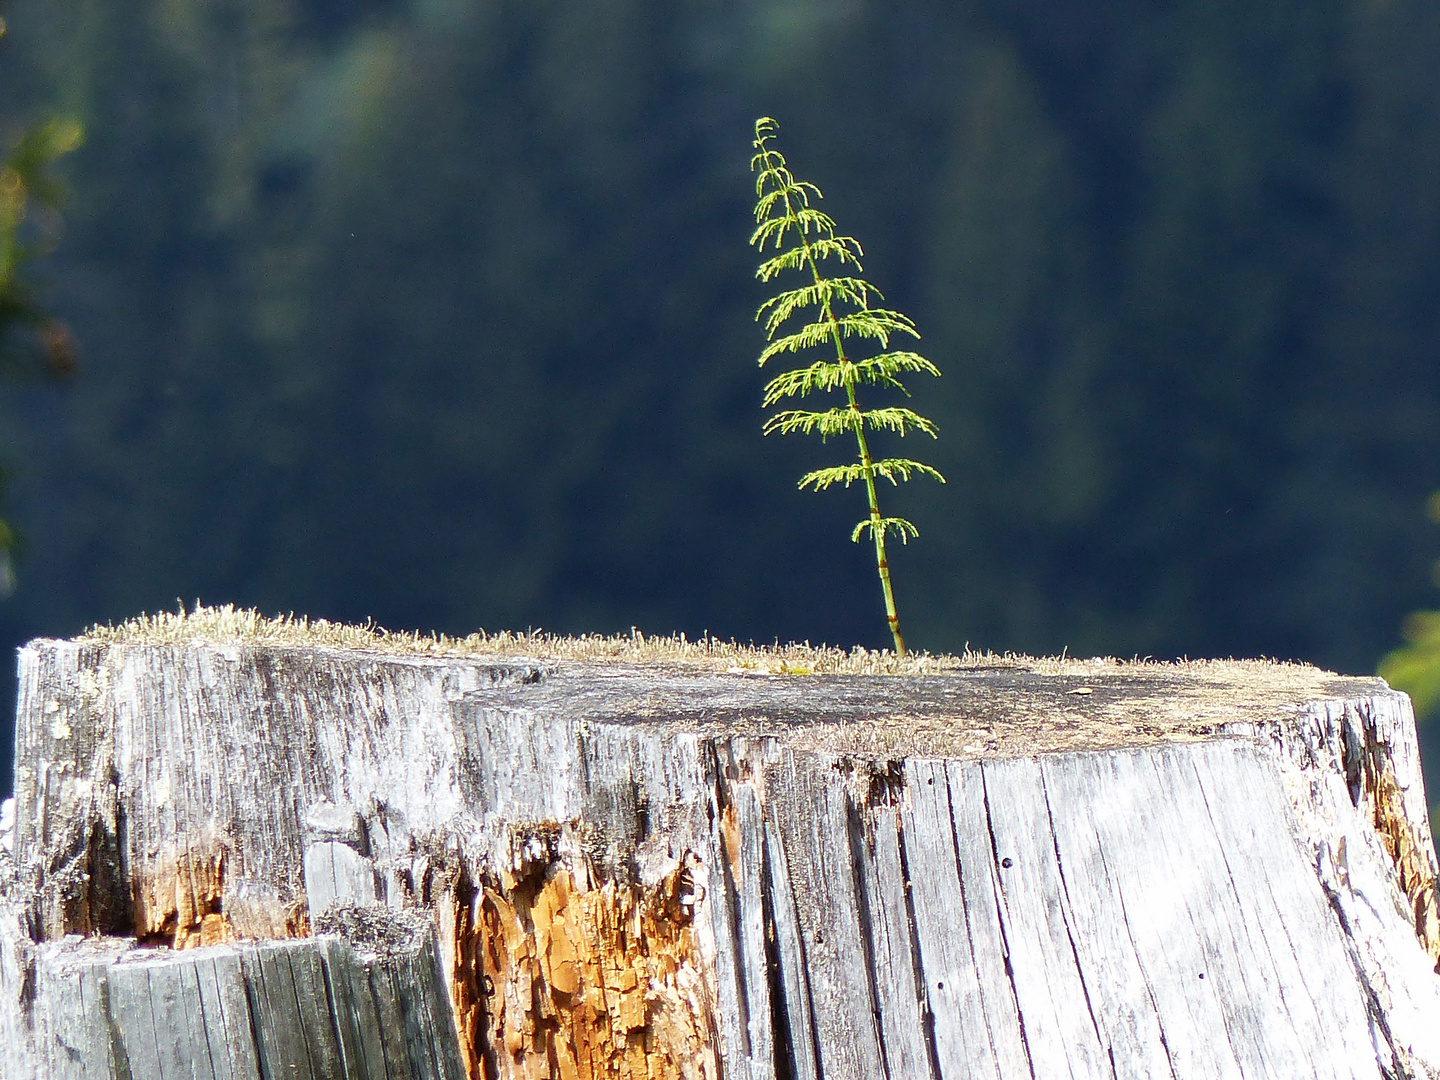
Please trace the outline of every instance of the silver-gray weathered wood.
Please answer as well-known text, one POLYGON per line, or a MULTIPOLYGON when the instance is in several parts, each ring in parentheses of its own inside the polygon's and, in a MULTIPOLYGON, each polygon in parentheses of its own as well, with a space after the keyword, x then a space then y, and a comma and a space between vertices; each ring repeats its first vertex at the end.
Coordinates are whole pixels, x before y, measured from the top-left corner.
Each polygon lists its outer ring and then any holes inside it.
POLYGON ((354 1078, 358 1080, 462 1080, 465 1074, 455 1039, 433 934, 406 928, 414 940, 368 955, 336 936, 187 950, 141 949, 122 941, 72 938, 39 946, 31 962, 37 979, 26 1023, 32 1056, 22 1067, 14 1043, 6 1046, 6 1075, 89 1080, 231 1080, 354 1078), (405 1036, 412 1027, 424 1034, 411 1045, 405 1036))
POLYGON ((1435 923, 1435 868, 1408 700, 1379 683, 1279 665, 950 664, 903 675, 802 675, 699 664, 463 655, 433 657, 316 645, 197 640, 178 644, 38 641, 22 652, 14 827, 0 845, 0 1080, 298 1077, 721 1077, 779 1079, 1440 1077, 1440 928, 1435 923))

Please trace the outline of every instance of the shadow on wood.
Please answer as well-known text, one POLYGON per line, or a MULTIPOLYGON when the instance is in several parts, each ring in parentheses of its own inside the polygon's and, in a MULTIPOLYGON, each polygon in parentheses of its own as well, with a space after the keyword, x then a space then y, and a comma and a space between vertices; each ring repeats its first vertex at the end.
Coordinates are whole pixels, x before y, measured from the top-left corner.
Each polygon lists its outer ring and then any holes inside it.
POLYGON ((221 610, 26 647, 21 656, 14 825, 0 851, 0 1078, 603 1078, 1440 1077, 1440 944, 1435 870, 1409 701, 1380 682, 1267 663, 1130 664, 742 650, 712 643, 507 638, 443 642, 257 620, 221 610))

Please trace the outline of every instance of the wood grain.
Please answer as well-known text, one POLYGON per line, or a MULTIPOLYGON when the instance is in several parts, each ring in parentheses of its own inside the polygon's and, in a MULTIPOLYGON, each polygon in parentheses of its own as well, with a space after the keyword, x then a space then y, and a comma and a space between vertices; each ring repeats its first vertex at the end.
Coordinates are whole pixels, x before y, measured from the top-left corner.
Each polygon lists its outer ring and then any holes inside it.
POLYGON ((222 640, 168 644, 113 639, 34 643, 22 652, 14 830, 0 842, 0 1078, 523 1077, 832 1080, 847 1078, 1440 1077, 1437 872, 1408 701, 1377 682, 1276 665, 959 664, 902 675, 787 675, 673 662, 452 655, 222 640))

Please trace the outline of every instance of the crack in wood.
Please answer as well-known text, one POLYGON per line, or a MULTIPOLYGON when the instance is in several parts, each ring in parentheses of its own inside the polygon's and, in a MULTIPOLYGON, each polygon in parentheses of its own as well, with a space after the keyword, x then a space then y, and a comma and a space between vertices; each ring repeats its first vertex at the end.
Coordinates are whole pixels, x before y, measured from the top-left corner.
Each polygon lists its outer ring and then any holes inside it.
MULTIPOLYGON (((1000 864, 1000 859, 986 774, 983 765, 979 772, 984 821, 989 838, 992 857, 989 868, 1001 951, 1004 962, 1004 971, 1012 999, 1021 1047, 1031 1080, 1036 1080, 1036 1070, 1024 1013, 1020 1000, 1016 976, 1012 963, 1005 907, 1005 883, 992 869, 1000 864)), ((952 819, 952 827, 959 827, 960 823, 952 819)))
POLYGON ((1399 887, 1409 903, 1417 936, 1440 972, 1440 907, 1437 903, 1437 878, 1430 856, 1430 838, 1422 835, 1406 814, 1402 794, 1388 756, 1373 739, 1368 739, 1363 753, 1365 798, 1377 834, 1395 866, 1399 887))
MULTIPOLYGON (((729 922, 728 931, 733 941, 741 942, 744 934, 740 903, 734 902, 741 894, 743 877, 741 828, 735 805, 727 803, 720 810, 718 825, 722 859, 721 864, 725 894, 733 900, 725 905, 729 922)), ((754 1052, 751 1034, 750 991, 746 964, 742 961, 734 965, 735 972, 737 1021, 741 1053, 748 1059, 754 1052)), ((719 784, 718 790, 723 796, 727 785, 719 784)))
POLYGON ((1040 783, 1057 876, 1060 887, 1057 901, 1064 930, 1083 996, 1087 1013, 1098 1044, 1106 1050, 1112 1080, 1119 1080, 1115 1065, 1114 1047, 1106 1037, 1096 1014, 1090 986, 1086 978, 1086 967, 1082 962, 1073 924, 1073 914, 1068 882, 1058 836, 1054 824, 1054 809, 1044 771, 1039 769, 1040 783))

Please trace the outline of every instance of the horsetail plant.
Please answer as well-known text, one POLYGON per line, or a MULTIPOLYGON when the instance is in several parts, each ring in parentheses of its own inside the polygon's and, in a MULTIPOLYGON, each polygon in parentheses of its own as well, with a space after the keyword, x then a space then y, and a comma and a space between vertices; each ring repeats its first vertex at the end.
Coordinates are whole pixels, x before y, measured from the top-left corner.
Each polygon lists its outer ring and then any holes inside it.
POLYGON ((756 227, 749 241, 763 256, 768 246, 776 253, 762 261, 755 276, 766 284, 792 270, 802 275, 806 283, 773 296, 758 308, 755 320, 764 322, 768 343, 758 359, 761 367, 781 354, 801 355, 813 349, 834 350, 834 359, 819 359, 774 377, 765 387, 762 408, 815 392, 844 391, 846 404, 821 411, 796 408, 780 410, 767 418, 763 433, 819 433, 822 439, 854 433, 859 462, 811 471, 801 478, 797 487, 821 491, 835 484, 864 483, 870 514, 851 531, 855 543, 868 531, 873 541, 889 629, 899 656, 906 652, 891 584, 885 541, 891 532, 905 544, 919 530, 907 519, 881 516, 877 493, 877 476, 896 484, 918 473, 944 482, 943 476, 931 466, 906 458, 873 459, 865 432, 887 430, 903 436, 913 429, 935 437, 935 424, 905 407, 861 409, 856 388, 862 384, 894 388, 909 396, 897 375, 916 372, 940 376, 932 362, 912 351, 888 350, 892 335, 920 336, 912 321, 900 312, 871 306, 871 297, 883 300, 881 292, 860 277, 862 246, 852 237, 836 235, 834 220, 810 204, 823 197, 816 185, 795 179, 781 153, 769 144, 779 124, 767 116, 756 121, 751 170, 756 173, 756 227), (857 361, 846 352, 846 339, 877 341, 883 352, 857 361), (793 316, 813 311, 813 318, 797 330, 782 332, 793 316), (832 259, 840 273, 828 277, 820 264, 832 259), (855 277, 842 273, 852 266, 855 277))

